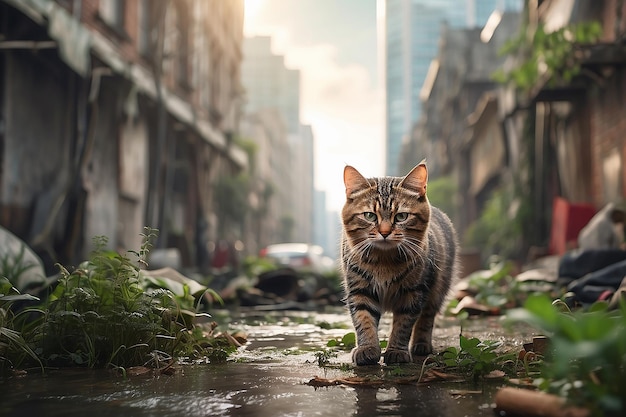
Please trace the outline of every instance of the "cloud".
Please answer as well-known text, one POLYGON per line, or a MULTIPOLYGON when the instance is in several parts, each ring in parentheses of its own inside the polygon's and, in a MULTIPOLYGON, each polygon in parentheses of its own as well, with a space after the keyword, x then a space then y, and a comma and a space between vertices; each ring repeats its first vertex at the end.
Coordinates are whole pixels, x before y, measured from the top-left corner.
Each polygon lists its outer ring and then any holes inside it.
POLYGON ((382 118, 382 93, 376 90, 367 69, 359 65, 339 65, 338 60, 338 52, 335 46, 328 44, 318 44, 309 46, 293 46, 286 52, 286 62, 288 66, 301 69, 302 79, 302 107, 305 118, 309 112, 323 112, 331 114, 350 122, 367 124, 378 123, 382 118))
POLYGON ((286 67, 301 70, 301 119, 303 123, 312 125, 315 141, 315 187, 326 191, 328 207, 332 210, 339 210, 346 198, 342 179, 344 165, 349 164, 354 166, 367 176, 383 176, 384 162, 384 92, 376 87, 371 75, 365 66, 354 64, 340 64, 338 49, 333 44, 321 43, 303 45, 293 43, 288 29, 283 26, 268 26, 247 32, 247 35, 272 35, 274 53, 285 56, 286 67))
POLYGON ((301 71, 301 109, 303 122, 313 125, 316 144, 316 157, 315 166, 317 187, 326 191, 329 208, 338 211, 345 199, 344 188, 342 180, 344 165, 349 164, 356 166, 364 175, 373 176, 383 175, 384 157, 383 125, 384 111, 383 93, 375 88, 369 73, 365 67, 357 65, 341 65, 338 61, 338 51, 333 45, 325 44, 306 46, 294 46, 285 52, 286 64, 301 71))

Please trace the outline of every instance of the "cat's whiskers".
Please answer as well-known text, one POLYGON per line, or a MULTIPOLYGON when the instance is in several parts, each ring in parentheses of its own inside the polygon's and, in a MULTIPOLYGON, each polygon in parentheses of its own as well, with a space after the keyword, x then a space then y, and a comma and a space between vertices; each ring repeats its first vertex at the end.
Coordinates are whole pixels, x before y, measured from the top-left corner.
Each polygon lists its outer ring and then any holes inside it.
POLYGON ((423 249, 421 245, 421 241, 415 238, 407 235, 403 242, 404 249, 411 252, 410 253, 415 256, 410 257, 413 264, 417 263, 418 260, 423 263, 425 258, 423 249))
POLYGON ((400 256, 401 257, 405 259, 405 261, 409 261, 408 260, 407 254, 402 244, 400 244, 399 246, 398 244, 397 250, 400 256))
POLYGON ((371 250, 371 242, 367 239, 363 239, 355 244, 350 250, 349 257, 349 262, 352 263, 355 261, 359 261, 361 262, 368 257, 371 250))

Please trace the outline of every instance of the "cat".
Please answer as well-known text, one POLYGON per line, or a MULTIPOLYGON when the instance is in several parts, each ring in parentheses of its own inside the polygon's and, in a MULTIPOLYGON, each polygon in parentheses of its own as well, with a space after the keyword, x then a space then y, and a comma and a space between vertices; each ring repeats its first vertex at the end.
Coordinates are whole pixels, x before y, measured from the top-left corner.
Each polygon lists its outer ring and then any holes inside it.
POLYGON ((392 329, 383 358, 384 364, 405 363, 433 352, 432 333, 435 318, 442 306, 456 277, 458 265, 456 232, 448 216, 429 203, 426 193, 428 173, 424 160, 403 177, 364 178, 353 166, 345 166, 344 171, 346 201, 342 211, 341 265, 346 303, 356 332, 357 343, 352 353, 352 360, 358 366, 378 363, 381 356, 378 327, 381 316, 386 311, 393 312, 392 329))

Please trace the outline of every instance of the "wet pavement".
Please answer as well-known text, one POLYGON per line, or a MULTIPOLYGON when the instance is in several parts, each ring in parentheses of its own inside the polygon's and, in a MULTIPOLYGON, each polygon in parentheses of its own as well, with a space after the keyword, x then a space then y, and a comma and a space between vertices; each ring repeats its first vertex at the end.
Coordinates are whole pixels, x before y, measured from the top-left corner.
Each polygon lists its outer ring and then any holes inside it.
MULTIPOLYGON (((493 416, 492 404, 494 393, 503 381, 492 381, 478 384, 445 382, 398 384, 384 384, 376 387, 342 385, 318 388, 306 384, 316 376, 329 379, 373 375, 388 371, 384 366, 356 368, 345 365, 350 363, 350 352, 342 351, 330 358, 328 367, 319 367, 315 353, 325 348, 328 340, 340 338, 351 330, 347 314, 340 310, 326 313, 306 312, 247 312, 243 313, 213 312, 219 322, 230 323, 228 331, 241 330, 248 334, 248 343, 225 364, 209 364, 183 365, 175 375, 146 376, 123 378, 108 371, 64 370, 52 371, 44 376, 34 374, 20 378, 12 378, 1 383, 0 415, 8 417, 21 416, 155 416, 384 416, 424 415, 433 416, 493 416)), ((465 336, 491 340, 504 340, 507 347, 517 348, 531 336, 527 333, 510 333, 502 328, 497 317, 467 321, 463 330, 465 336)), ((435 348, 458 346, 459 324, 453 321, 443 321, 436 330, 435 348)), ((420 371, 416 364, 398 368, 408 374, 420 371)), ((384 318, 380 336, 384 338, 389 326, 389 318, 384 318)))

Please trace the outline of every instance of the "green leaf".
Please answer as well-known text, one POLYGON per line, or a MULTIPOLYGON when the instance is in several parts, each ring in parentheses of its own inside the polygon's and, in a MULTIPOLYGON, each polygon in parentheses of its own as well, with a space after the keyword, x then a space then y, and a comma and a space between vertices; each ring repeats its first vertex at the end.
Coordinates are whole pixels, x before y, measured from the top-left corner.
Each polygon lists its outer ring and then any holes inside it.
POLYGON ((4 295, 0 296, 0 301, 38 301, 41 300, 37 297, 33 296, 29 294, 15 294, 13 295, 4 295))
POLYGON ((588 308, 587 312, 591 313, 596 312, 604 312, 608 311, 608 309, 609 303, 605 301, 596 301, 588 308))
POLYGON ((464 358, 459 362, 459 366, 461 367, 465 367, 473 363, 472 359, 468 358, 464 358))
POLYGON ((454 367, 458 364, 457 363, 454 359, 446 359, 445 361, 444 359, 444 364, 449 367, 454 367))
POLYGON ((480 342, 481 341, 477 338, 466 338, 465 336, 461 335, 460 336, 460 343, 461 351, 468 351, 471 349, 477 347, 480 342))
POLYGON ((349 332, 342 337, 341 343, 347 348, 351 348, 355 346, 356 346, 356 334, 353 332, 349 332))
POLYGON ((457 349, 453 347, 448 347, 443 353, 442 351, 442 356, 445 358, 456 358, 458 355, 458 351, 457 349))

